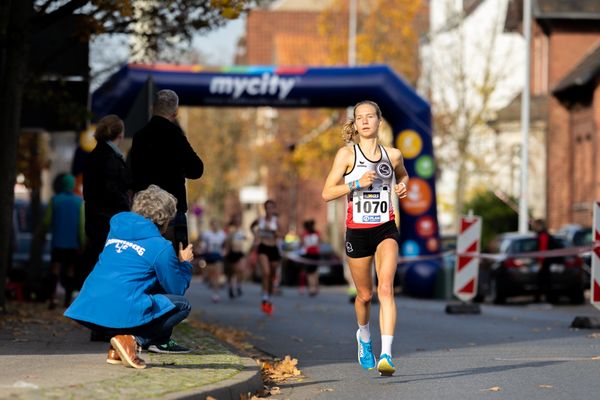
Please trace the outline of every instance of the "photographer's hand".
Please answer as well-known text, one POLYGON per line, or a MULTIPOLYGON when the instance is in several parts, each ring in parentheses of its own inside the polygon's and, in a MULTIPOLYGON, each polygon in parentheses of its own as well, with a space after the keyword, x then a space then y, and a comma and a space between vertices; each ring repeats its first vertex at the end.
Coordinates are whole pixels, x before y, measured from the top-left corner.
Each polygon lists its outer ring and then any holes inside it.
POLYGON ((190 262, 192 261, 194 257, 193 252, 193 248, 192 244, 189 244, 184 250, 182 243, 179 243, 179 253, 178 257, 180 262, 182 262, 186 261, 190 262))

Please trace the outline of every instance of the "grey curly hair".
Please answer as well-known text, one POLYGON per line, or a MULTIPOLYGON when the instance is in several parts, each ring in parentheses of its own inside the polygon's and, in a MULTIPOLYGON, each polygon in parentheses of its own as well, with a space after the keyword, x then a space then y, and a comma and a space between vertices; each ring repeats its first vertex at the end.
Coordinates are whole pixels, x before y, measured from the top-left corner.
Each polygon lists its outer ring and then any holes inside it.
POLYGON ((134 196, 133 202, 131 210, 132 211, 149 219, 157 225, 161 231, 165 230, 169 223, 174 217, 176 213, 176 205, 177 201, 175 197, 162 189, 156 185, 150 185, 147 189, 139 192, 134 196))
POLYGON ((165 117, 169 117, 177 113, 179 103, 179 99, 177 95, 174 91, 168 89, 164 89, 157 92, 154 99, 153 114, 165 117))

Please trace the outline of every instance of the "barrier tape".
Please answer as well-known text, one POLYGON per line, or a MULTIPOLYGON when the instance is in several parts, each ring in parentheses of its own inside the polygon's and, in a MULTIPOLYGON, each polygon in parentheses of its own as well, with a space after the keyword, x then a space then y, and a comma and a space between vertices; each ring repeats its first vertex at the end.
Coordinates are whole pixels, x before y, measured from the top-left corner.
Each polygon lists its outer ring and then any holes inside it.
MULTIPOLYGON (((590 252, 596 247, 600 247, 600 242, 596 242, 592 244, 594 245, 540 251, 516 253, 507 254, 479 253, 468 252, 459 254, 462 256, 474 257, 496 261, 502 261, 511 258, 549 258, 579 255, 590 252)), ((437 260, 450 255, 456 254, 456 250, 450 250, 438 254, 418 256, 409 256, 399 257, 398 264, 412 263, 418 261, 426 261, 437 260)), ((317 260, 305 258, 303 256, 291 253, 283 254, 283 257, 304 265, 313 265, 324 266, 335 265, 324 260, 317 260)))

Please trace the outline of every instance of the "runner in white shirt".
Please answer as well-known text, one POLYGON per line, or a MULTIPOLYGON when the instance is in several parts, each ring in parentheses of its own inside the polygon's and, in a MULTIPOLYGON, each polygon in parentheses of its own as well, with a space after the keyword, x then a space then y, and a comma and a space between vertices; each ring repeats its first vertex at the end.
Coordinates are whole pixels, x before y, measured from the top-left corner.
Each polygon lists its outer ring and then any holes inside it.
POLYGON ((213 293, 211 297, 213 302, 220 302, 220 297, 219 293, 220 285, 220 281, 222 274, 222 268, 224 245, 226 237, 226 233, 221 229, 217 220, 213 219, 210 222, 210 230, 203 232, 201 239, 202 243, 202 257, 205 261, 207 265, 207 269, 208 281, 213 293))
POLYGON ((363 368, 372 369, 376 366, 381 375, 392 375, 395 371, 391 351, 396 319, 396 309, 393 288, 393 283, 398 257, 398 233, 391 198, 392 194, 404 199, 407 194, 408 175, 403 163, 403 158, 399 149, 381 146, 378 141, 378 130, 382 121, 381 111, 376 103, 369 101, 363 101, 354 106, 353 117, 344 124, 343 131, 347 145, 338 150, 331 170, 327 178, 322 195, 327 202, 347 195, 348 203, 346 225, 346 253, 352 277, 357 289, 355 304, 356 315, 359 328, 356 334, 358 349, 358 361, 363 368), (377 363, 373 354, 369 326, 373 281, 371 267, 374 257, 376 261, 375 269, 378 283, 377 292, 380 305, 379 321, 382 344, 380 359, 377 363))

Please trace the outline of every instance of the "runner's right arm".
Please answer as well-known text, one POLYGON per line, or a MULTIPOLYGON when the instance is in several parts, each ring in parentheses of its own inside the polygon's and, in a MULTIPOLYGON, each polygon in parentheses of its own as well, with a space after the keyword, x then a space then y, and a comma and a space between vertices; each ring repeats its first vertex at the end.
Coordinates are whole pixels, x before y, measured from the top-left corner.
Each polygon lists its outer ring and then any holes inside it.
MULTIPOLYGON (((339 149, 334 160, 333 165, 327 177, 322 193, 322 198, 326 201, 330 201, 349 194, 351 190, 348 184, 344 183, 340 183, 343 179, 344 176, 352 166, 354 162, 354 154, 351 146, 346 146, 339 149)), ((359 180, 360 187, 367 187, 371 185, 375 178, 375 171, 367 171, 359 180)))

